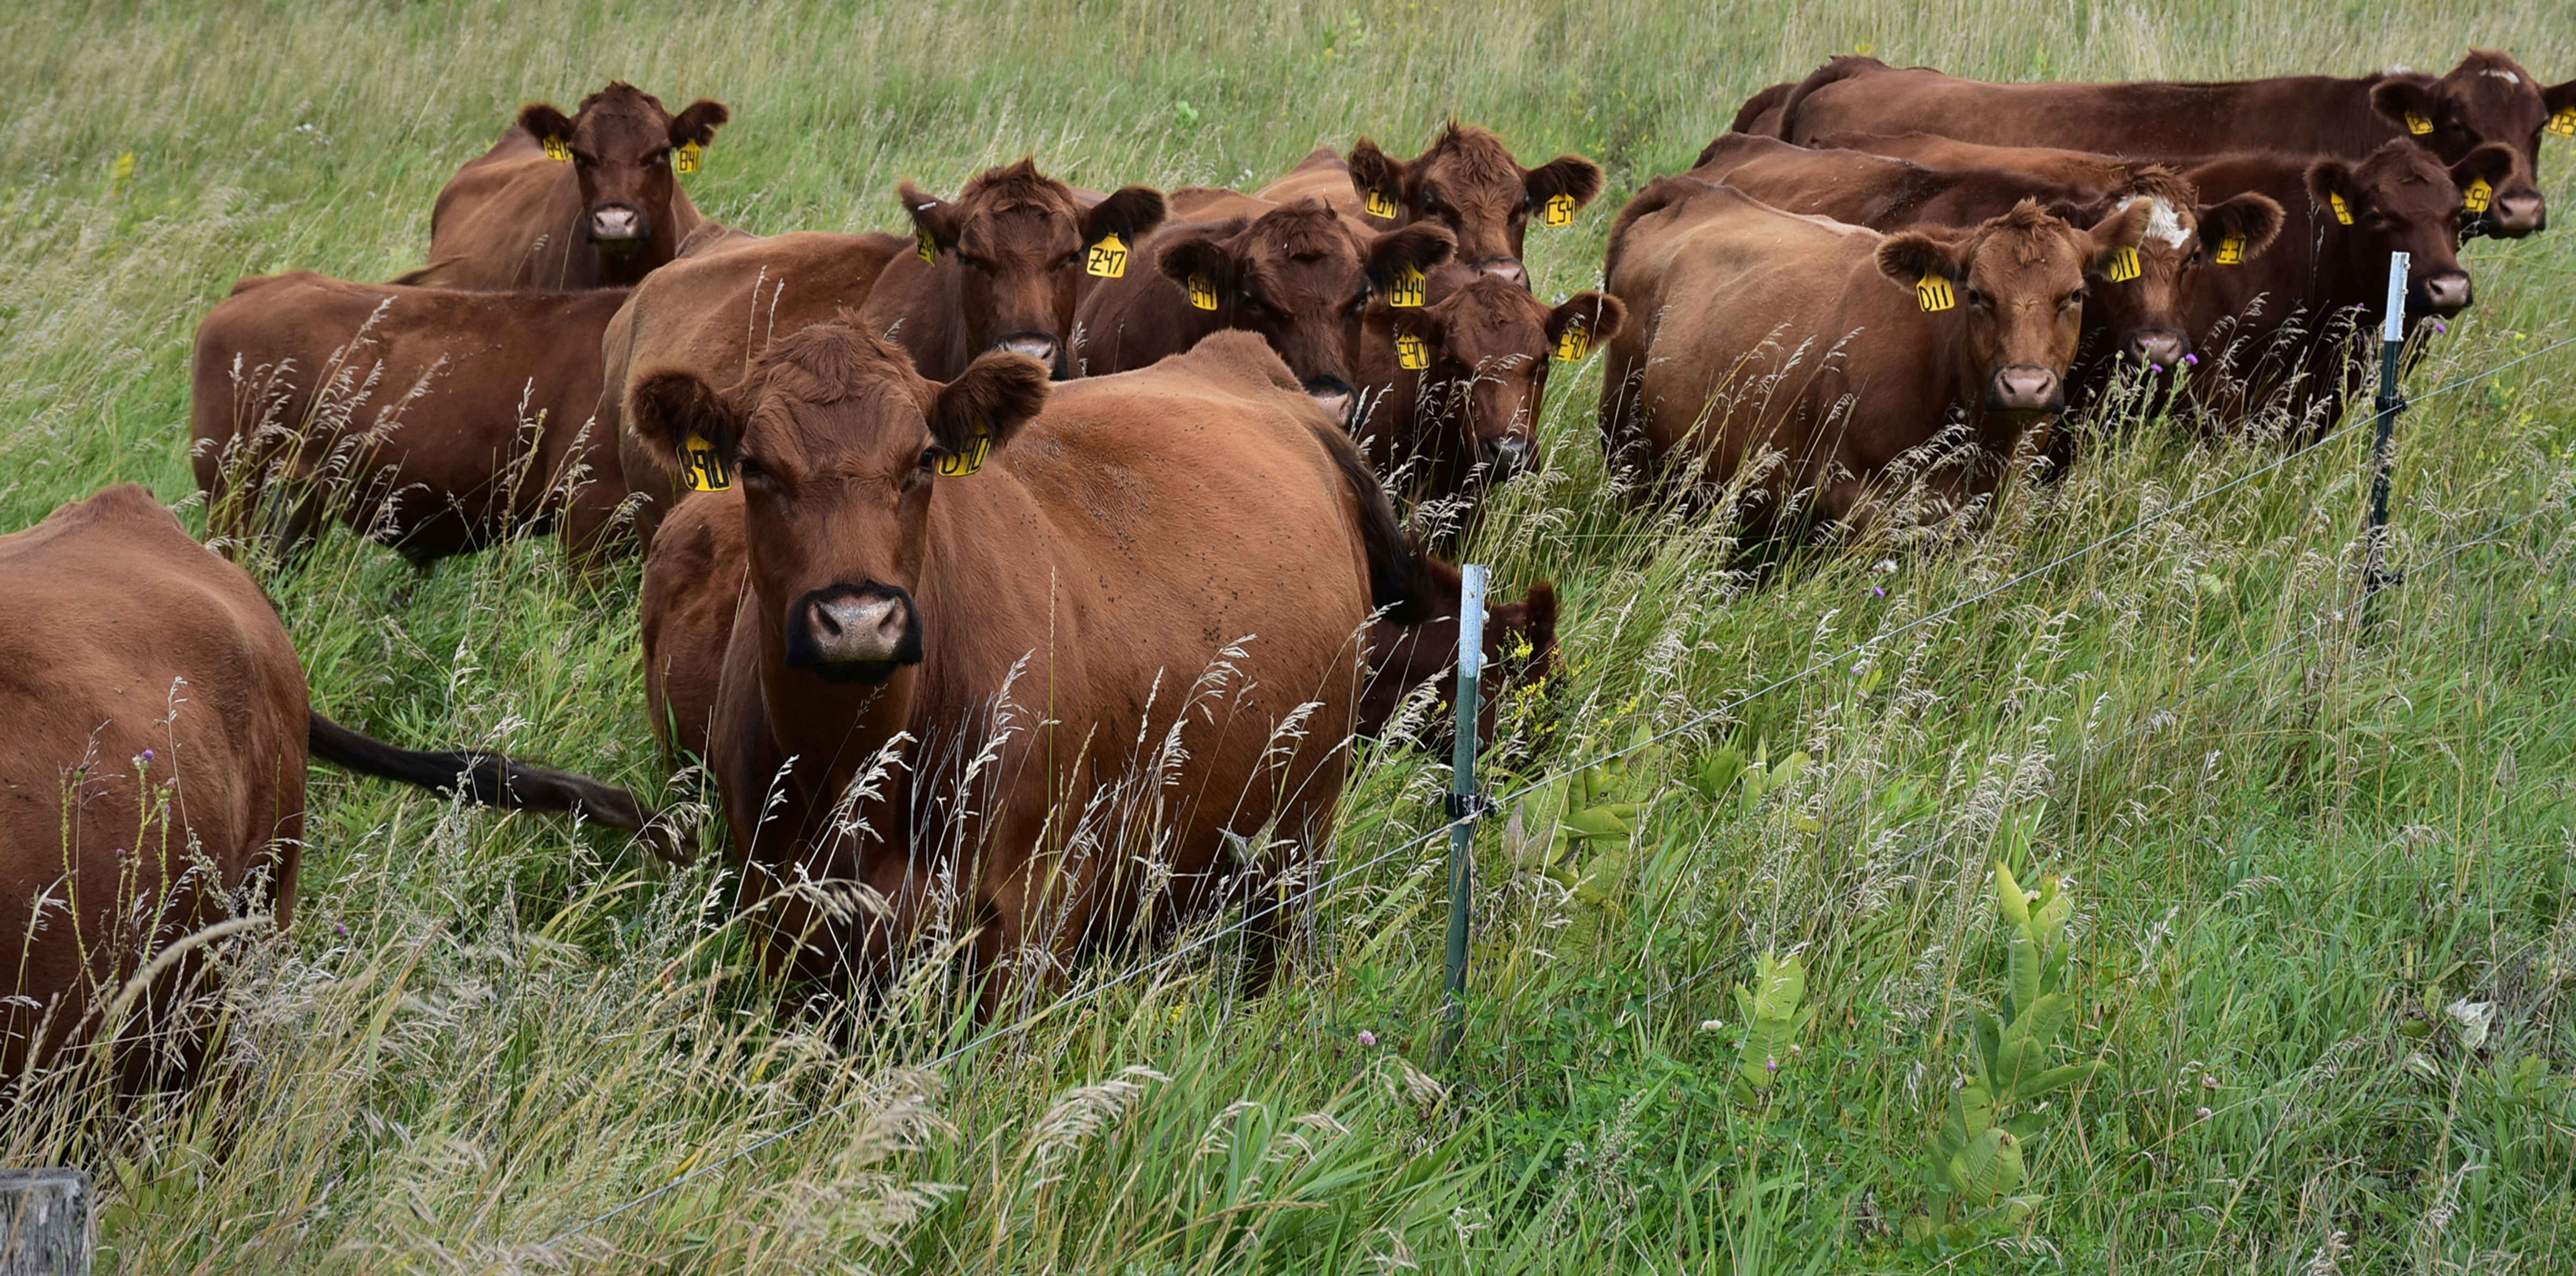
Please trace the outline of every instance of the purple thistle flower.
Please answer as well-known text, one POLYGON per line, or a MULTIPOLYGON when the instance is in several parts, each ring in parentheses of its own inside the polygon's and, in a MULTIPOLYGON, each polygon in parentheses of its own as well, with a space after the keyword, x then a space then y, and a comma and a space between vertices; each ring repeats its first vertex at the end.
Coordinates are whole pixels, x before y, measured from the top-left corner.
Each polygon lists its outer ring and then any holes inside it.
POLYGON ((2196 366, 2199 361, 2197 355, 2193 353, 2188 353, 2183 357, 2183 361, 2186 366, 2196 366))
POLYGON ((1374 1047, 1378 1042, 1372 1031, 1363 1029, 1357 1035, 1357 1043, 1364 1047, 1374 1047))

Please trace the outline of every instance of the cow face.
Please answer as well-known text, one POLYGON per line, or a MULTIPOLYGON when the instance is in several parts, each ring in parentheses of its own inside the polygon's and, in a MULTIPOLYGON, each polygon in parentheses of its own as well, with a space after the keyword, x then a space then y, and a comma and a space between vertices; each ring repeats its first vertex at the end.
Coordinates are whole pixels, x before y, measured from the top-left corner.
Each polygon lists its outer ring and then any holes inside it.
POLYGON ((799 671, 829 684, 881 684, 923 659, 926 636, 916 597, 922 587, 931 503, 941 470, 984 465, 1044 406, 1047 369, 1017 352, 987 353, 945 386, 920 377, 904 352, 841 322, 810 327, 769 347, 738 386, 722 392, 689 370, 659 370, 640 377, 630 396, 629 419, 638 437, 676 473, 704 450, 744 489, 744 533, 749 577, 770 643, 762 658, 790 677, 799 671))
POLYGON ((2464 232, 2518 238, 2546 228, 2547 208, 2536 181, 2542 129, 2560 112, 2576 108, 2576 81, 2544 86, 2508 54, 2473 49, 2460 65, 2439 79, 2415 74, 2389 75, 2372 89, 2372 108, 2449 164, 2458 165, 2483 144, 2500 143, 2509 147, 2515 163, 2507 173, 2490 181, 2483 212, 2472 208, 2464 232))
POLYGON ((655 241, 657 213, 667 219, 676 187, 672 161, 675 150, 684 146, 706 147, 729 118, 728 108, 714 100, 700 98, 677 116, 667 113, 659 99, 621 80, 583 99, 576 114, 569 118, 548 102, 523 106, 517 125, 552 150, 568 150, 586 212, 586 235, 601 253, 615 258, 630 255, 655 241))
POLYGON ((1498 137, 1484 129, 1451 122, 1427 150, 1410 162, 1394 160, 1365 137, 1355 145, 1348 160, 1354 186, 1368 212, 1393 207, 1394 222, 1437 221, 1456 235, 1458 260, 1526 288, 1529 279, 1523 261, 1526 227, 1533 216, 1549 221, 1552 209, 1568 218, 1599 193, 1603 180, 1600 166, 1579 156, 1562 156, 1537 169, 1521 168, 1498 137))
POLYGON ((1989 414, 2020 417, 2054 414, 2065 408, 2063 380, 2075 353, 2089 281, 2106 279, 2121 249, 2137 247, 2153 214, 2152 200, 2138 198, 2082 231, 2026 200, 2009 213, 1951 238, 1932 231, 1909 231, 1885 238, 1875 256, 1881 273, 1919 298, 1928 278, 1947 282, 1953 298, 1949 307, 1964 310, 1959 373, 1968 385, 1983 385, 1982 407, 1989 414))
POLYGON ((2463 189, 2482 179, 2492 186, 2511 172, 2516 160, 2511 148, 2496 142, 2481 146, 2447 169, 2430 153, 2402 138, 2390 142, 2358 165, 2334 158, 2320 158, 2307 170, 2306 181, 2324 235, 2323 266, 2331 265, 2375 284, 2384 277, 2391 251, 2410 253, 2406 308, 2409 314, 2452 316, 2473 301, 2471 279, 2456 257, 2456 246, 2467 219, 2463 189))
POLYGON ((1257 219, 1189 229, 1168 238, 1157 254, 1158 269, 1200 305, 1212 301, 1227 326, 1260 333, 1325 411, 1346 422, 1357 398, 1348 363, 1368 300, 1449 260, 1455 241, 1443 226, 1421 225, 1375 234, 1358 232, 1320 201, 1307 200, 1267 212, 1257 219))
POLYGON ((1438 449, 1466 464, 1485 466, 1490 481, 1504 481, 1532 466, 1537 453, 1536 423, 1552 362, 1577 361, 1621 330, 1626 311, 1622 302, 1601 292, 1582 292, 1551 310, 1516 284, 1490 274, 1481 274, 1411 320, 1396 312, 1396 332, 1421 338, 1425 363, 1418 411, 1456 432, 1434 443, 1438 449))
POLYGON ((970 350, 1008 350, 1040 360, 1058 380, 1072 375, 1067 346, 1088 247, 1115 233, 1128 245, 1163 222, 1166 207, 1161 192, 1140 185, 1122 188, 1086 210, 1068 185, 1040 174, 1028 157, 1012 166, 992 169, 970 182, 955 201, 943 201, 904 181, 898 189, 906 209, 929 249, 955 263, 958 311, 970 350))
POLYGON ((2051 209, 2070 224, 2093 224, 2142 196, 2151 202, 2146 229, 2136 248, 2136 259, 2117 262, 2085 303, 2094 328, 2109 331, 2117 355, 2157 373, 2177 373, 2190 349, 2186 323, 2203 269, 2217 261, 2222 269, 2239 265, 2263 252, 2277 235, 2284 216, 2276 200, 2250 192, 2213 205, 2199 204, 2194 186, 2163 165, 2139 167, 2127 189, 2092 207, 2051 209))

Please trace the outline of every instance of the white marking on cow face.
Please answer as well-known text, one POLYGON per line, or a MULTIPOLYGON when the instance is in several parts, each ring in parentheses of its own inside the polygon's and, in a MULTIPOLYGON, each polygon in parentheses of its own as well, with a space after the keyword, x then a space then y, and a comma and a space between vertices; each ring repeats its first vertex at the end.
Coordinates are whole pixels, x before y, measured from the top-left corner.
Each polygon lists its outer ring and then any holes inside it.
POLYGON ((2175 209, 2164 198, 2152 198, 2152 213, 2146 232, 2146 238, 2159 240, 2171 248, 2179 250, 2189 237, 2189 231, 2183 226, 2175 209))
POLYGON ((2513 72, 2489 69, 2481 72, 2482 75, 2503 79, 2509 84, 2520 85, 2519 76, 2513 72))

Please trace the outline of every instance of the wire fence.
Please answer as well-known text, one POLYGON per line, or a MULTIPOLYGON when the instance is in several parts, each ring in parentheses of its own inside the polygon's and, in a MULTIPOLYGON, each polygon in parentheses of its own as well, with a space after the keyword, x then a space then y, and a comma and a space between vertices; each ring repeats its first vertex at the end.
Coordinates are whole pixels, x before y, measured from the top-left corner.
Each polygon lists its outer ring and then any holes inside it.
MULTIPOLYGON (((2093 554, 2299 460, 2372 424, 2374 415, 2355 413, 2347 423, 2203 492, 2138 516, 2122 527, 1906 623, 1881 632, 1642 739, 1524 783, 1495 799, 1500 808, 1591 768, 1622 759, 1730 716, 1756 701, 2093 554)), ((1144 963, 1056 999, 1011 1022, 986 1029, 969 1040, 915 1066, 935 1070, 982 1048, 1026 1031, 1117 989, 1161 974, 1238 933, 1254 919, 1247 916, 1209 930, 1144 963)), ((549 1249, 642 1208, 688 1184, 717 1173, 850 1110, 868 1096, 859 1095, 813 1113, 712 1160, 698 1161, 651 1189, 552 1235, 542 1244, 549 1249)), ((1283 896, 1279 908, 1307 906, 1344 881, 1433 845, 1471 817, 1450 820, 1283 896)), ((2485 370, 2459 378, 2410 400, 2417 405, 2576 343, 2572 335, 2485 370)), ((2323 615, 2306 628, 2280 640, 2227 673, 2199 685, 2175 703, 2176 708, 2317 631, 2328 621, 2323 615)), ((2546 505, 2510 519, 2418 566, 2428 567, 2451 559, 2539 516, 2546 505)), ((1648 1006, 1683 990, 1727 965, 1721 960, 1648 999, 1648 1006)))

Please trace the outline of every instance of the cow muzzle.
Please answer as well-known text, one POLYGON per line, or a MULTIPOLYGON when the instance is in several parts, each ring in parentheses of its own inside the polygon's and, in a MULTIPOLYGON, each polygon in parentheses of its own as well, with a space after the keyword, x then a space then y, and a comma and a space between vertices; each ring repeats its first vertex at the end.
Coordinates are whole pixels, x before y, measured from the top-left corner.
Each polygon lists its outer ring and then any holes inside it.
POLYGON ((988 349, 1020 354, 1037 360, 1048 368, 1052 380, 1066 380, 1070 378, 1070 369, 1063 344, 1049 332, 1023 331, 1007 334, 996 339, 988 349))
POLYGON ((2009 413, 2055 413, 2064 408, 2063 386, 2058 374, 2051 370, 2033 365, 2016 365, 1998 369, 1990 382, 1986 405, 1989 411, 2009 413))
POLYGON ((2483 228, 2487 234, 2504 238, 2519 238, 2547 229, 2547 209, 2545 199, 2538 190, 2521 189, 2497 194, 2484 220, 2483 228))
POLYGON ((1500 279, 1526 289, 1530 286, 1525 264, 1518 258, 1497 255, 1474 263, 1474 268, 1483 274, 1500 279))
POLYGON ((786 628, 786 664, 792 668, 808 668, 827 681, 838 683, 883 683, 901 666, 920 663, 923 656, 920 616, 911 596, 904 588, 870 582, 858 585, 841 584, 808 593, 789 609, 786 628))
POLYGON ((1512 434, 1484 442, 1484 462, 1489 469, 1490 482, 1502 482, 1515 477, 1531 468, 1536 454, 1536 440, 1528 435, 1512 434))
POLYGON ((650 241, 649 223, 640 209, 624 204, 603 204, 592 209, 589 224, 589 239, 604 252, 614 255, 629 253, 650 241))
POLYGON ((2422 309, 2444 317, 2455 315, 2473 303, 2473 290, 2470 277, 2465 271, 2454 269, 2439 272, 2427 277, 2420 288, 2420 298, 2410 298, 2410 310, 2420 303, 2422 309))
POLYGON ((1357 397, 1354 387, 1339 377, 1308 377, 1301 386, 1311 398, 1340 424, 1348 425, 1357 397))
POLYGON ((2134 361, 2148 365, 2158 371, 2172 371, 2178 368, 2190 348, 2185 334, 2175 330, 2143 329, 2130 333, 2123 343, 2124 352, 2134 361))

